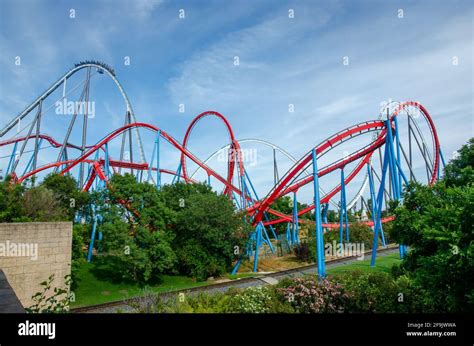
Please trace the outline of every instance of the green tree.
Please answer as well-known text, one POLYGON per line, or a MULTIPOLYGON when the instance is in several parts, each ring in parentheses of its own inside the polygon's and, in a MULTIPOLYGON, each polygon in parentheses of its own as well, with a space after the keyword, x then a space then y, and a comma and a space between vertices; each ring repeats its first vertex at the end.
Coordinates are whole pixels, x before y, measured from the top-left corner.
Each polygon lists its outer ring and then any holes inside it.
POLYGON ((19 184, 13 184, 10 177, 7 177, 6 181, 0 182, 0 222, 19 222, 30 221, 26 214, 24 205, 23 200, 23 194, 25 190, 25 187, 19 184))
POLYGON ((74 178, 70 175, 61 175, 57 173, 51 173, 41 182, 40 186, 43 186, 53 192, 61 207, 67 214, 68 219, 72 221, 77 211, 81 210, 84 206, 88 204, 88 193, 80 191, 74 178))
POLYGON ((410 250, 406 259, 400 268, 414 278, 416 284, 426 291, 425 297, 427 306, 432 306, 435 311, 446 311, 451 312, 474 311, 474 244, 474 233, 472 225, 474 224, 474 188, 471 183, 467 186, 447 187, 443 181, 431 187, 413 183, 407 187, 404 196, 404 203, 395 209, 396 218, 393 224, 391 235, 397 243, 409 245, 410 250))
POLYGON ((458 155, 453 159, 449 163, 445 168, 445 181, 448 186, 462 186, 474 183, 474 172, 473 168, 474 164, 474 138, 471 138, 468 143, 462 146, 460 150, 457 151, 458 155))
POLYGON ((244 219, 244 215, 236 212, 234 204, 226 196, 217 194, 204 184, 189 184, 180 183, 164 186, 161 191, 168 206, 177 212, 176 223, 171 229, 175 235, 173 243, 173 247, 177 255, 179 272, 202 280, 210 276, 219 275, 231 269, 232 264, 238 256, 233 251, 243 251, 251 229, 249 225, 244 219))
POLYGON ((50 221, 59 221, 67 219, 66 212, 60 205, 53 192, 45 187, 43 186, 39 186, 28 189, 24 194, 22 200, 25 214, 30 220, 43 222, 50 221))
MULTIPOLYGON (((145 183, 140 183, 130 174, 123 175, 113 175, 109 183, 109 188, 91 196, 91 200, 94 204, 97 212, 102 216, 102 220, 97 229, 103 233, 103 239, 100 244, 104 255, 100 260, 108 265, 111 271, 122 278, 137 281, 141 283, 159 279, 160 275, 173 271, 176 261, 176 256, 171 246, 174 234, 167 229, 175 222, 175 212, 167 207, 155 186, 145 183)), ((97 241, 95 246, 100 246, 97 241)))

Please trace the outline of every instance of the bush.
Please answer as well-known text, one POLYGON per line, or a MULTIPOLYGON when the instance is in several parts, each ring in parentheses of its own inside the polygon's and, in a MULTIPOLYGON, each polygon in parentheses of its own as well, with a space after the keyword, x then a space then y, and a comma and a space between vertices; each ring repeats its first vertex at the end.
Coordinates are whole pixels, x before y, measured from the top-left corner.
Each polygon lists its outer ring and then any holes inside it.
POLYGON ((299 261, 308 262, 314 262, 314 257, 313 259, 312 254, 315 252, 310 249, 311 244, 306 240, 297 245, 294 249, 294 253, 297 258, 299 261))
POLYGON ((159 280, 160 275, 172 271, 176 263, 176 255, 172 250, 170 244, 170 240, 167 234, 163 232, 155 232, 151 233, 148 229, 139 226, 136 228, 134 236, 129 236, 128 225, 122 222, 103 224, 101 228, 104 233, 104 241, 103 246, 106 253, 103 261, 109 265, 111 270, 121 275, 122 279, 142 283, 155 280, 159 280))
POLYGON ((375 312, 379 313, 396 312, 398 308, 398 288, 393 277, 387 273, 381 272, 371 272, 367 273, 360 271, 353 271, 351 272, 342 274, 335 276, 333 280, 339 282, 350 295, 346 307, 348 312, 375 312))
MULTIPOLYGON (((374 236, 372 229, 368 226, 361 223, 351 223, 349 229, 350 243, 360 243, 364 244, 364 249, 367 250, 372 249, 374 236)), ((381 244, 381 240, 379 240, 379 244, 381 244)))
POLYGON ((247 288, 240 293, 233 296, 230 301, 228 308, 228 312, 251 313, 267 313, 271 311, 272 299, 272 293, 269 287, 251 287, 247 288))
POLYGON ((343 287, 339 284, 326 279, 319 281, 312 279, 297 278, 290 281, 286 281, 282 282, 277 289, 280 299, 289 303, 294 307, 297 312, 304 313, 340 313, 345 312, 345 307, 350 296, 345 292, 343 287))

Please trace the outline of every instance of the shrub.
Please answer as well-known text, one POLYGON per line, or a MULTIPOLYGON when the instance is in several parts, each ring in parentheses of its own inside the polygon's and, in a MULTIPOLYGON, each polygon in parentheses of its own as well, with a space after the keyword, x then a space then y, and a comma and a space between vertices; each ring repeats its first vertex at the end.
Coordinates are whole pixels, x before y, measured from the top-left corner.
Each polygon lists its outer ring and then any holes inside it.
POLYGON ((230 299, 228 308, 228 312, 251 313, 266 313, 271 312, 271 308, 272 296, 271 289, 267 287, 251 287, 247 288, 240 293, 236 294, 230 299))
POLYGON ((346 291, 350 293, 349 299, 347 303, 347 312, 376 312, 380 313, 393 312, 397 311, 398 288, 392 276, 383 272, 371 272, 367 273, 359 271, 353 271, 351 272, 337 275, 333 280, 340 282, 346 291))
POLYGON ((297 258, 299 261, 310 262, 314 261, 314 258, 312 257, 311 256, 313 252, 310 248, 311 244, 306 240, 307 241, 304 241, 299 244, 294 249, 294 253, 297 258))
MULTIPOLYGON (((366 250, 372 249, 373 243, 374 234, 371 228, 361 223, 351 223, 349 229, 350 243, 360 243, 364 244, 365 251, 366 250)), ((380 245, 380 239, 379 242, 380 245)))
POLYGON ((71 300, 71 294, 69 289, 70 285, 70 276, 65 276, 65 288, 56 287, 50 292, 55 279, 55 275, 51 274, 47 280, 40 283, 43 291, 35 293, 32 297, 34 304, 24 310, 29 313, 66 313, 69 309, 69 304, 71 300))
POLYGON ((100 228, 104 234, 103 245, 104 255, 102 259, 103 263, 108 265, 113 273, 119 273, 123 280, 134 281, 141 283, 155 280, 159 280, 160 275, 172 271, 176 263, 176 254, 171 250, 169 235, 165 232, 156 231, 151 233, 147 228, 140 226, 135 226, 133 235, 129 234, 129 225, 122 221, 115 220, 114 222, 108 222, 101 225, 100 228))
POLYGON ((281 299, 288 302, 294 307, 297 312, 304 313, 341 313, 345 311, 345 306, 348 302, 349 296, 341 285, 326 279, 319 281, 311 279, 298 278, 290 281, 283 282, 277 290, 281 299))

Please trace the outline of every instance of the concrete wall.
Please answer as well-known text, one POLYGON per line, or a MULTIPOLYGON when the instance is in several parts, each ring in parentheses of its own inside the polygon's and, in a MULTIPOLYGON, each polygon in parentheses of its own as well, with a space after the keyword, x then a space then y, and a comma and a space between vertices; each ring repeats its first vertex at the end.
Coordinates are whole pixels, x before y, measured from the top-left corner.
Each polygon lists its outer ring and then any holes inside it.
POLYGON ((24 307, 32 306, 32 296, 41 290, 40 283, 48 279, 51 274, 55 275, 52 290, 56 287, 65 287, 64 277, 70 274, 72 235, 72 222, 36 222, 32 223, 0 223, 0 267, 4 272, 8 281, 24 307))

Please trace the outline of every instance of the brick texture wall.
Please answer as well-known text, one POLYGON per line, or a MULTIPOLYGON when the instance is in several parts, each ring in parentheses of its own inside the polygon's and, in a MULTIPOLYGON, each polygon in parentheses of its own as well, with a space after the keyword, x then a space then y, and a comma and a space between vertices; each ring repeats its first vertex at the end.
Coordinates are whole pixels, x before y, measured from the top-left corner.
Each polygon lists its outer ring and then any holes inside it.
POLYGON ((33 302, 31 298, 35 293, 42 291, 40 283, 48 279, 51 274, 56 275, 52 287, 65 287, 64 277, 70 274, 72 238, 72 222, 34 222, 32 223, 0 223, 0 267, 5 274, 7 279, 23 306, 28 308, 33 302), (35 255, 34 246, 37 248, 36 259, 24 255, 35 255), (17 250, 23 247, 22 252, 17 250))

